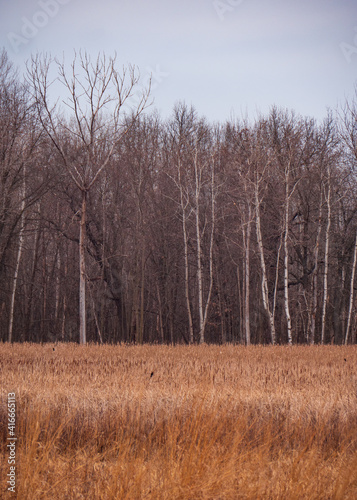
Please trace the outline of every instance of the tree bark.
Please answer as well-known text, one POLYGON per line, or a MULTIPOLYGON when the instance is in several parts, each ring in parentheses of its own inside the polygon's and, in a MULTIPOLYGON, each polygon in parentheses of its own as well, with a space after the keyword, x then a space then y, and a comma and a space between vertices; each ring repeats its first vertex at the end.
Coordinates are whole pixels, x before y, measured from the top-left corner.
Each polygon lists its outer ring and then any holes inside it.
POLYGON ((8 340, 11 343, 13 340, 13 330, 14 312, 16 292, 17 286, 20 263, 22 254, 24 237, 25 221, 25 210, 26 188, 26 165, 24 165, 23 177, 22 190, 21 197, 22 195, 21 206, 21 213, 20 224, 19 241, 17 254, 13 282, 13 287, 11 296, 10 311, 9 323, 8 340))
POLYGON ((255 196, 256 228, 258 246, 260 258, 262 275, 262 295, 264 308, 267 314, 269 322, 270 329, 271 341, 273 345, 276 343, 276 334, 273 314, 270 309, 268 291, 268 286, 266 268, 264 256, 264 252, 261 229, 260 207, 260 203, 258 190, 258 186, 256 183, 255 190, 255 196))
POLYGON ((328 168, 328 183, 327 206, 328 211, 327 218, 327 223, 325 245, 325 256, 324 271, 323 294, 323 307, 322 314, 321 337, 321 344, 324 344, 325 340, 326 314, 327 303, 328 295, 328 274, 329 252, 329 241, 331 221, 331 203, 330 199, 331 195, 330 169, 330 165, 328 168))
POLYGON ((203 301, 203 294, 202 271, 201 244, 200 219, 200 174, 198 168, 197 149, 196 149, 194 162, 195 174, 195 209, 196 231, 197 272, 198 296, 199 320, 199 342, 202 343, 204 342, 204 324, 203 301))
POLYGON ((86 210, 87 192, 84 188, 81 192, 82 192, 81 218, 80 223, 80 232, 79 251, 80 273, 79 296, 79 309, 80 331, 80 344, 85 346, 86 342, 86 273, 85 260, 86 238, 86 210))
POLYGON ((284 235, 284 295, 285 309, 287 324, 287 329, 288 341, 289 345, 292 345, 292 335, 291 318, 289 304, 289 271, 288 267, 289 263, 288 242, 289 230, 289 211, 290 203, 289 188, 289 184, 290 164, 287 168, 285 183, 285 212, 284 235))
POLYGON ((351 323, 351 319, 353 306, 354 294, 354 282, 356 266, 357 256, 357 232, 356 232, 353 261, 352 268, 351 276, 350 289, 350 293, 349 306, 347 324, 344 343, 347 345, 348 341, 349 332, 351 323))
MULTIPOLYGON (((8 341, 10 344, 13 340, 13 331, 14 313, 15 299, 17 287, 18 277, 21 258, 22 254, 24 237, 24 226, 25 228, 24 210, 21 216, 21 218, 18 249, 17 253, 16 262, 13 281, 13 286, 11 296, 10 311, 9 324, 8 337, 8 341)), ((22 211, 24 208, 24 203, 23 201, 22 211)))
POLYGON ((183 195, 183 188, 180 182, 180 192, 182 212, 182 222, 184 245, 184 251, 185 273, 185 294, 187 311, 188 315, 189 329, 189 333, 190 343, 193 344, 194 340, 194 336, 192 315, 190 302, 189 289, 189 272, 188 249, 188 239, 186 223, 186 206, 184 202, 183 195))
POLYGON ((210 174, 211 178, 211 228, 209 254, 209 287, 204 305, 203 296, 203 281, 202 258, 202 235, 200 227, 200 194, 202 185, 201 172, 198 165, 197 151, 196 150, 194 163, 195 169, 195 203, 196 225, 197 266, 198 300, 199 304, 199 341, 201 344, 205 342, 205 332, 208 315, 208 310, 210 303, 213 284, 213 245, 215 222, 215 195, 214 191, 215 187, 214 170, 213 162, 210 174))
POLYGON ((249 202, 248 209, 248 220, 246 224, 246 229, 243 233, 245 251, 244 272, 244 315, 245 335, 245 339, 246 345, 250 345, 251 341, 250 322, 250 251, 251 229, 251 206, 249 202))
POLYGON ((319 250, 320 238, 322 227, 322 187, 321 192, 319 212, 318 228, 317 231, 316 242, 314 250, 314 267, 312 279, 312 291, 313 295, 312 300, 312 306, 311 325, 309 342, 313 345, 315 343, 316 321, 317 310, 318 296, 318 256, 319 250))

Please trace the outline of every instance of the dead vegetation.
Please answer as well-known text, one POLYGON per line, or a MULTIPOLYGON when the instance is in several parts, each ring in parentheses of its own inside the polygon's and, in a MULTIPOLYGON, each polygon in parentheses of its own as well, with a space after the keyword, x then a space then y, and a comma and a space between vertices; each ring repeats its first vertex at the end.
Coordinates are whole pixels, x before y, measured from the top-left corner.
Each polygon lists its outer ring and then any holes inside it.
MULTIPOLYGON (((1 344, 0 349, 1 377, 1 477, 5 478, 8 471, 6 442, 7 434, 7 393, 16 392, 17 476, 16 494, 11 498, 28 499, 292 499, 357 499, 357 347, 317 346, 310 347, 166 346, 79 346, 72 344, 46 345, 22 344, 15 345, 1 344)), ((6 498, 6 480, 2 479, 1 496, 6 498)))

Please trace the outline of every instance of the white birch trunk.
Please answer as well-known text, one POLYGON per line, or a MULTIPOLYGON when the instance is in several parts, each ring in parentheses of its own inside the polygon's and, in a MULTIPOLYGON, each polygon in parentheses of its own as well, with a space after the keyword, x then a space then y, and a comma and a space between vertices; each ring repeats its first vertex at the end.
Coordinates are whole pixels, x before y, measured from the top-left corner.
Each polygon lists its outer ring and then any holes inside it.
POLYGON ((14 312, 16 292, 18 279, 19 270, 23 247, 24 234, 25 222, 25 207, 26 185, 26 166, 24 166, 23 179, 21 210, 20 226, 19 239, 18 249, 14 274, 13 281, 13 286, 11 295, 10 310, 9 322, 8 335, 8 340, 10 344, 13 340, 13 332, 14 312))
MULTIPOLYGON (((9 324, 8 337, 8 341, 11 343, 13 339, 13 329, 14 311, 16 292, 18 279, 19 269, 22 253, 23 248, 24 232, 25 221, 24 220, 24 212, 22 212, 21 219, 21 225, 20 229, 18 250, 17 255, 14 275, 13 280, 13 286, 11 296, 10 311, 9 324)), ((22 206, 22 211, 24 208, 22 206)))
POLYGON ((192 344, 194 341, 194 336, 192 316, 190 301, 189 290, 189 273, 188 250, 187 230, 186 225, 186 212, 184 207, 183 212, 183 225, 184 245, 184 249, 185 271, 185 287, 186 303, 188 315, 189 325, 189 329, 190 343, 192 344))
POLYGON ((286 175, 285 184, 286 191, 285 192, 285 207, 284 242, 284 294, 285 310, 287 322, 287 327, 288 341, 289 345, 292 345, 292 336, 291 319, 289 305, 289 293, 288 284, 289 271, 288 267, 289 263, 288 261, 289 257, 288 248, 289 222, 289 172, 290 166, 288 166, 286 175))
POLYGON ((322 187, 321 189, 321 194, 319 212, 318 228, 317 231, 316 242, 314 250, 314 267, 312 281, 313 290, 312 305, 311 325, 310 332, 310 344, 315 344, 316 320, 317 311, 318 285, 318 256, 319 250, 320 238, 322 227, 322 187))
POLYGON ((273 314, 272 313, 269 304, 268 287, 266 269, 264 255, 264 251, 262 239, 261 228, 260 209, 260 205, 258 189, 258 185, 256 185, 255 190, 255 201, 256 205, 255 209, 256 213, 256 229, 258 246, 260 258, 262 275, 262 295, 264 308, 267 314, 269 320, 271 339, 273 346, 276 342, 276 334, 273 314))
POLYGON ((199 338, 200 343, 204 343, 204 321, 203 298, 202 268, 201 247, 200 217, 200 202, 199 198, 200 194, 200 176, 198 170, 197 150, 196 152, 194 161, 195 175, 195 202, 196 236, 197 265, 197 273, 198 295, 199 323, 199 338))
POLYGON ((250 345, 251 341, 250 324, 250 251, 251 229, 251 207, 249 203, 248 208, 248 220, 246 228, 246 236, 244 236, 244 230, 243 233, 245 248, 245 255, 244 278, 244 313, 245 335, 246 345, 250 345))
POLYGON ((324 344, 325 340, 326 311, 327 306, 328 292, 328 272, 329 250, 329 240, 331 221, 331 203, 330 199, 331 193, 330 170, 330 165, 328 168, 328 188, 327 203, 328 213, 326 233, 325 246, 325 257, 324 270, 323 293, 323 307, 322 314, 321 337, 321 344, 324 344))
POLYGON ((275 323, 275 316, 277 297, 278 285, 279 273, 280 255, 283 242, 283 233, 281 232, 279 245, 276 263, 276 269, 275 278, 274 289, 273 300, 272 313, 274 321, 275 323))
POLYGON ((178 186, 180 193, 180 199, 182 214, 182 223, 184 246, 184 251, 185 273, 185 290, 186 306, 188 315, 189 329, 189 341, 192 345, 194 341, 194 336, 192 315, 190 302, 189 287, 189 273, 188 250, 188 240, 186 220, 186 211, 188 203, 185 203, 182 183, 181 178, 181 164, 179 161, 178 170, 178 186))
POLYGON ((215 179, 214 164, 212 159, 211 182, 211 229, 210 238, 209 261, 209 288, 204 311, 203 323, 200 335, 200 343, 204 343, 204 335, 207 322, 208 315, 208 311, 211 299, 213 284, 213 245, 214 241, 215 219, 215 179))
POLYGON ((215 219, 215 198, 214 185, 215 181, 214 176, 214 167, 212 159, 211 178, 211 230, 210 237, 209 260, 209 287, 205 303, 203 297, 204 292, 203 281, 202 256, 202 235, 200 227, 200 195, 202 183, 201 172, 199 168, 196 149, 194 164, 195 170, 195 203, 196 225, 197 271, 198 296, 199 308, 199 342, 202 344, 205 340, 205 331, 208 315, 208 311, 210 303, 213 284, 213 247, 215 219))
POLYGON ((349 333, 351 322, 352 313, 354 296, 354 283, 356 266, 357 256, 357 232, 356 232, 353 261, 351 277, 350 286, 350 293, 349 306, 346 331, 344 344, 345 343, 347 346, 349 333))

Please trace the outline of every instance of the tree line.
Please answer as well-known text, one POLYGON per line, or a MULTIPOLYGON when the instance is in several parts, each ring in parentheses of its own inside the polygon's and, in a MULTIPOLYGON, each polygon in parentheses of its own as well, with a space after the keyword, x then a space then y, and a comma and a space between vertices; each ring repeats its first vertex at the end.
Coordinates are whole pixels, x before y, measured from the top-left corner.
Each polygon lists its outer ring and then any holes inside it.
POLYGON ((77 54, 70 65, 40 54, 28 61, 26 77, 21 79, 4 50, 0 54, 0 335, 2 341, 51 341, 165 343, 356 343, 355 275, 357 256, 357 183, 355 173, 357 158, 357 103, 353 98, 333 112, 328 111, 323 122, 299 116, 293 111, 273 107, 267 116, 212 124, 185 103, 178 103, 167 121, 146 109, 150 101, 150 86, 142 88, 136 67, 117 68, 116 59, 100 55, 94 61, 85 53, 77 54))

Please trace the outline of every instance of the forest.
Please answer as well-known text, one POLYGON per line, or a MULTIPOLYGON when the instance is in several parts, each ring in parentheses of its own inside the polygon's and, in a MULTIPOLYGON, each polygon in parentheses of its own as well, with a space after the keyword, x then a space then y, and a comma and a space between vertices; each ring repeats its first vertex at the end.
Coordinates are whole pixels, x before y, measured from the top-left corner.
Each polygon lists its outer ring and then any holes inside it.
POLYGON ((116 59, 101 55, 93 61, 86 53, 77 54, 69 65, 41 54, 30 58, 25 77, 21 77, 4 50, 0 54, 0 338, 2 342, 156 343, 323 344, 356 344, 356 320, 355 275, 357 256, 357 176, 357 100, 349 99, 334 110, 327 110, 323 123, 273 106, 266 116, 211 124, 183 101, 176 104, 169 119, 162 119, 150 104, 150 84, 143 86, 135 66, 118 69, 116 59))

